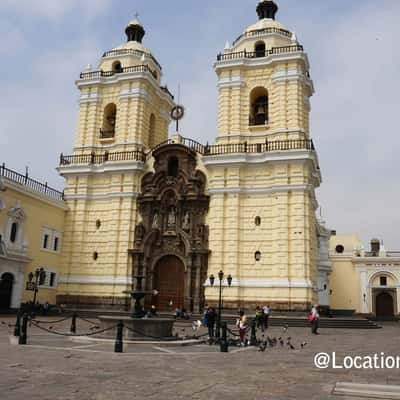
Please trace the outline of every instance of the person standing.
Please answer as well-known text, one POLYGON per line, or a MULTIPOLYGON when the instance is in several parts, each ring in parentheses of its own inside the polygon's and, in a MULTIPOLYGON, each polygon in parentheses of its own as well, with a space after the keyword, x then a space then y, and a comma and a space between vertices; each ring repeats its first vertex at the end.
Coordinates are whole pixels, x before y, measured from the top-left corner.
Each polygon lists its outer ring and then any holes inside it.
POLYGON ((267 329, 268 329, 268 325, 269 319, 270 309, 269 305, 267 305, 263 307, 263 314, 264 328, 267 329))
POLYGON ((207 309, 206 318, 208 330, 208 334, 210 338, 214 337, 214 333, 215 317, 215 311, 213 307, 210 307, 207 309))
POLYGON ((318 331, 319 325, 319 318, 320 318, 317 304, 314 304, 312 308, 310 313, 311 327, 312 334, 319 335, 318 331))
POLYGON ((241 345, 245 345, 245 336, 247 328, 247 318, 244 312, 245 311, 240 311, 239 318, 237 322, 237 326, 239 329, 239 333, 241 345))

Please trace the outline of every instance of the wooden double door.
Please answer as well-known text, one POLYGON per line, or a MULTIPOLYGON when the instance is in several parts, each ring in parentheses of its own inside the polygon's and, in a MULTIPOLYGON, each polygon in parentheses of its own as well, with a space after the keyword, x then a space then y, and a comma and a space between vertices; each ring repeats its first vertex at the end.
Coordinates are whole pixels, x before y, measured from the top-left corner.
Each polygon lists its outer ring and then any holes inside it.
POLYGON ((382 319, 394 317, 394 300, 393 293, 392 293, 388 291, 382 291, 384 292, 377 293, 375 300, 376 312, 376 317, 379 318, 384 318, 382 319))
POLYGON ((182 309, 184 306, 185 280, 185 268, 183 263, 178 257, 171 255, 164 257, 158 261, 154 269, 153 288, 158 291, 158 295, 154 297, 153 302, 159 311, 172 311, 177 308, 182 309))

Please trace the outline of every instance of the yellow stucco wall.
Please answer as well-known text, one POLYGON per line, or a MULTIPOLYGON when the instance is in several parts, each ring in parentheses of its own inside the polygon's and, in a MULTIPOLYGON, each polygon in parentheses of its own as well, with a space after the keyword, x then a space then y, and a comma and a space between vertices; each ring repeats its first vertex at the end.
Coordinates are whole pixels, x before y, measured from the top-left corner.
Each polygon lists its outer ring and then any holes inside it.
MULTIPOLYGON (((59 276, 61 256, 61 250, 63 245, 64 219, 67 208, 63 201, 54 200, 46 196, 39 194, 11 181, 3 180, 6 187, 6 191, 0 193, 0 196, 5 207, 0 213, 0 232, 6 245, 6 250, 9 256, 23 257, 32 260, 23 266, 23 282, 18 282, 23 285, 21 302, 32 300, 34 292, 25 290, 25 284, 28 280, 29 273, 34 271, 42 266, 45 270, 57 272, 57 280, 59 276), (16 207, 21 208, 25 214, 25 220, 19 226, 17 240, 22 246, 14 246, 9 241, 7 229, 9 222, 9 210, 16 207), (43 229, 49 229, 57 232, 60 236, 59 251, 44 250, 42 245, 43 235, 43 229)), ((52 288, 40 287, 37 297, 37 300, 42 304, 46 301, 54 305, 56 301, 56 295, 57 285, 52 288)), ((0 260, 0 264, 7 262, 4 260, 0 260)), ((9 272, 14 273, 11 269, 9 272)))

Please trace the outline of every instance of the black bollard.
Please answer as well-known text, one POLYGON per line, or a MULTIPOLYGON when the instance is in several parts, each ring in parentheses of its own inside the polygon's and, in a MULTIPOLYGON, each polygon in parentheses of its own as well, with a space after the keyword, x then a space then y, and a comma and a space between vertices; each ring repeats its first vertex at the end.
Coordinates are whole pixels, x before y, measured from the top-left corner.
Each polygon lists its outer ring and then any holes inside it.
POLYGON ((256 330, 256 320, 254 319, 252 323, 251 329, 251 333, 250 344, 251 346, 255 346, 257 345, 256 330))
POLYGON ((16 322, 14 330, 14 336, 19 337, 21 334, 21 330, 20 311, 18 311, 17 314, 16 318, 16 322))
POLYGON ((228 344, 227 335, 227 322, 223 321, 224 322, 221 322, 222 335, 220 343, 220 352, 228 352, 229 342, 228 344))
POLYGON ((123 351, 123 330, 124 326, 122 321, 119 321, 117 325, 117 332, 115 344, 115 350, 113 350, 117 353, 122 353, 123 351))
POLYGON ((70 331, 72 334, 76 334, 76 317, 77 317, 75 313, 72 316, 70 331))
POLYGON ((27 331, 28 319, 28 315, 26 314, 24 314, 22 320, 22 324, 21 335, 19 336, 19 340, 18 344, 21 345, 26 345, 27 343, 27 331))

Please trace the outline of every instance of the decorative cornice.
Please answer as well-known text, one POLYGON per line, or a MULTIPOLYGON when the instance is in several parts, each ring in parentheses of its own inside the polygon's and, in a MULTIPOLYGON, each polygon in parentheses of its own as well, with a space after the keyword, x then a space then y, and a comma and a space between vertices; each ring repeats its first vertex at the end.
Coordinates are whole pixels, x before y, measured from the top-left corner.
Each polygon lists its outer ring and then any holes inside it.
POLYGON ((221 89, 222 88, 238 87, 242 87, 246 86, 246 81, 241 78, 241 76, 230 76, 232 77, 223 78, 219 79, 218 84, 217 82, 217 87, 221 89))
POLYGON ((19 184, 4 178, 3 183, 6 188, 11 189, 28 196, 34 199, 63 210, 68 210, 69 208, 63 200, 58 200, 40 193, 32 190, 28 187, 19 185, 19 184))
MULTIPOLYGON (((256 188, 240 187, 223 187, 209 188, 207 192, 211 195, 216 194, 247 194, 258 195, 269 194, 278 192, 311 191, 314 189, 312 185, 305 184, 303 185, 280 185, 265 187, 256 188)), ((212 182, 209 183, 212 184, 212 182)))
POLYGON ((145 163, 138 161, 130 161, 128 162, 111 162, 98 165, 63 165, 58 167, 57 170, 61 176, 65 176, 69 175, 90 174, 94 174, 113 173, 134 172, 141 173, 146 169, 145 163))
POLYGON ((299 128, 292 128, 290 129, 285 129, 265 130, 261 133, 252 132, 240 133, 219 133, 216 139, 216 144, 226 144, 220 142, 225 142, 226 140, 245 139, 263 139, 270 138, 281 135, 294 134, 298 134, 304 137, 306 133, 303 129, 299 128))
POLYGON ((138 197, 140 193, 136 192, 112 192, 114 193, 96 194, 72 194, 70 195, 66 194, 65 197, 66 200, 98 200, 127 198, 136 198, 138 197))
MULTIPOLYGON (((313 288, 312 282, 308 280, 237 280, 233 279, 231 287, 246 288, 313 288)), ((202 285, 207 288, 212 288, 208 280, 202 285)))
POLYGON ((240 67, 249 68, 254 68, 265 67, 272 64, 277 63, 284 63, 299 60, 303 61, 307 70, 309 69, 309 63, 307 55, 302 52, 294 54, 274 54, 269 56, 265 58, 242 58, 231 60, 218 61, 214 64, 214 68, 217 72, 220 69, 240 67))
POLYGON ((91 284, 96 285, 94 284, 107 285, 119 285, 124 286, 132 284, 132 278, 128 277, 122 277, 104 276, 100 277, 78 276, 69 276, 63 275, 58 278, 58 284, 91 284))

